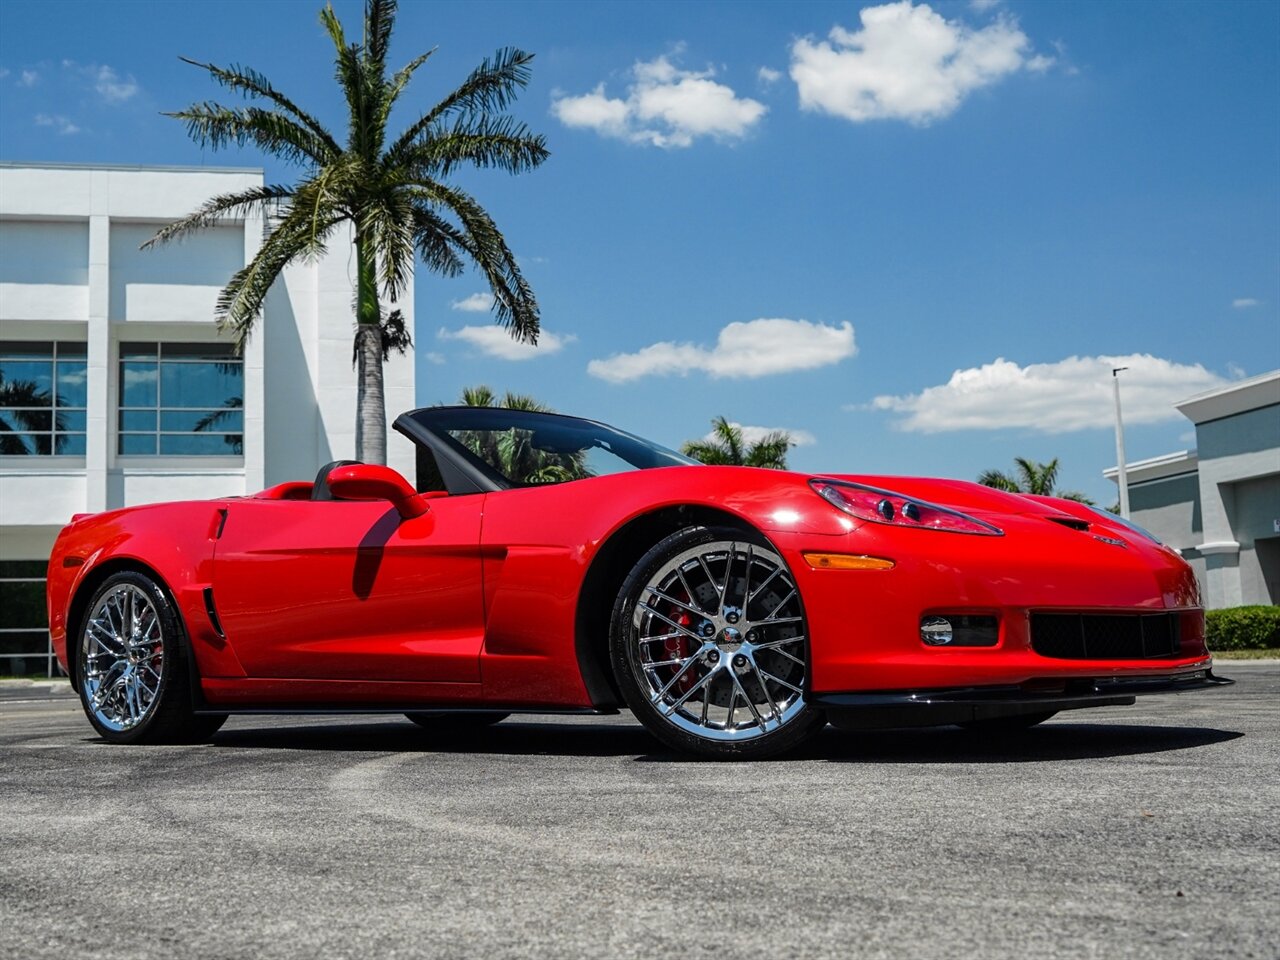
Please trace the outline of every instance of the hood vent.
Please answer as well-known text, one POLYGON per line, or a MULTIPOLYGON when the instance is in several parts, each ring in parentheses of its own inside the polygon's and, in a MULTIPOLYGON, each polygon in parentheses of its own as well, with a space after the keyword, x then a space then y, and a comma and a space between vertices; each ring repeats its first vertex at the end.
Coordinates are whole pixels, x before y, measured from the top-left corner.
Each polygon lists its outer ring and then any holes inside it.
POLYGON ((1054 515, 1045 517, 1047 520, 1075 530, 1084 531, 1088 531, 1090 527, 1090 523, 1084 520, 1064 515, 1054 515))

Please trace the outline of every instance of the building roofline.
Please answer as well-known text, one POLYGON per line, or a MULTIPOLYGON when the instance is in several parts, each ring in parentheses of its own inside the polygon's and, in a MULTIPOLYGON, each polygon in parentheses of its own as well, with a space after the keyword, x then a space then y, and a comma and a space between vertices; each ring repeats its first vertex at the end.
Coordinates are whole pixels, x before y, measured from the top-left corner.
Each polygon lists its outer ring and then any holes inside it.
POLYGON ((1193 422, 1199 424, 1275 404, 1280 403, 1280 369, 1279 369, 1192 396, 1176 404, 1176 409, 1193 422))
POLYGON ((220 166, 106 163, 92 162, 50 162, 42 161, 32 162, 0 160, 0 168, 95 170, 144 172, 166 172, 228 174, 248 174, 263 175, 266 170, 262 167, 238 167, 220 166))
MULTIPOLYGON (((1130 484, 1148 482, 1196 472, 1198 468, 1198 455, 1195 449, 1175 452, 1126 464, 1127 479, 1130 484)), ((1110 467, 1103 470, 1103 476, 1118 483, 1118 467, 1110 467)))

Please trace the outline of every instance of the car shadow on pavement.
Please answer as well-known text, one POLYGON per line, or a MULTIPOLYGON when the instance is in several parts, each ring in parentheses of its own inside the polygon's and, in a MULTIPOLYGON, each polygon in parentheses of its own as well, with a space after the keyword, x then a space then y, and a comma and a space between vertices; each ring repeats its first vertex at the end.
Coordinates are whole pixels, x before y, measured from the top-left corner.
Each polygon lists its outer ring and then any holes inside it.
MULTIPOLYGON (((1140 755, 1209 746, 1243 737, 1243 733, 1206 727, 1058 722, 1023 731, 996 736, 947 727, 850 732, 828 728, 799 749, 779 759, 783 762, 806 761, 895 763, 984 763, 1047 762, 1140 755)), ((346 752, 406 752, 528 756, 634 757, 637 762, 690 762, 689 756, 664 749, 640 724, 536 721, 513 718, 490 728, 465 731, 426 731, 406 722, 334 723, 223 729, 212 743, 219 748, 311 750, 346 752)))

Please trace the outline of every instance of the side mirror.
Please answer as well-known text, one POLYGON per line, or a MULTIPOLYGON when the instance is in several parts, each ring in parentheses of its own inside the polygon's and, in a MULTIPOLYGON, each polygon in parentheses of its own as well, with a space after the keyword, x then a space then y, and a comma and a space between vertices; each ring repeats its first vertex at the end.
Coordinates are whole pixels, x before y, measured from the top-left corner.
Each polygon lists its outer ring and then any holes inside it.
POLYGON ((422 497, 398 472, 385 466, 369 464, 353 464, 336 468, 329 473, 327 480, 329 488, 335 498, 350 500, 386 500, 391 502, 405 520, 425 514, 429 509, 428 498, 422 497))

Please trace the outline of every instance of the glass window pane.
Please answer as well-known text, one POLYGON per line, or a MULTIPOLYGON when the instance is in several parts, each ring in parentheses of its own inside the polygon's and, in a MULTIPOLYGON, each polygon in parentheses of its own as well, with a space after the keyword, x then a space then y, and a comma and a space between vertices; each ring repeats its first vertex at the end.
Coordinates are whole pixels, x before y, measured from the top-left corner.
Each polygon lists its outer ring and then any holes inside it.
POLYGON ((14 628, 43 628, 47 626, 47 610, 45 600, 45 584, 43 580, 32 582, 5 582, 0 579, 0 623, 0 627, 7 629, 14 628))
POLYGON ((83 432, 87 430, 86 421, 86 410, 70 410, 59 407, 56 412, 56 420, 55 429, 59 432, 83 432))
POLYGON ((22 358, 35 357, 52 357, 53 346, 52 342, 26 341, 0 341, 0 358, 18 357, 22 358))
POLYGON ((48 561, 40 560, 0 560, 0 579, 21 578, 35 578, 43 580, 46 576, 48 561))
POLYGON ((58 433, 55 438, 55 453, 63 456, 84 456, 86 451, 86 435, 82 433, 58 433))
POLYGON ((119 414, 119 430, 124 431, 143 431, 156 432, 156 414, 154 410, 122 410, 119 414))
POLYGON ((0 406, 47 406, 52 404, 53 366, 51 360, 2 360, 0 364, 0 406))
POLYGON ((11 409, 3 411, 3 419, 10 429, 22 432, 46 432, 53 429, 53 411, 49 409, 42 410, 36 409, 11 409))
POLYGON ((10 432, 0 429, 0 455, 10 456, 27 455, 50 455, 51 439, 50 434, 35 434, 10 432))
POLYGON ((60 359, 57 364, 57 379, 56 398, 59 406, 86 407, 86 390, 87 370, 85 361, 81 360, 66 361, 60 359))
POLYGON ((121 342, 119 350, 120 360, 133 359, 157 359, 158 347, 157 343, 145 343, 121 342))
POLYGON ((121 433, 119 437, 119 454, 124 455, 156 455, 156 438, 154 434, 127 434, 121 433))
POLYGON ((199 410, 181 411, 163 410, 161 414, 161 430, 168 432, 241 432, 243 428, 243 411, 237 408, 224 408, 217 410, 199 410))
POLYGON ((210 360, 214 361, 235 359, 238 364, 240 359, 234 357, 234 351, 231 344, 213 343, 163 343, 160 349, 162 360, 179 359, 210 360))
POLYGON ((150 363, 131 361, 121 361, 121 407, 156 407, 158 398, 157 391, 158 372, 156 363, 150 363))
POLYGON ((87 354, 87 344, 83 342, 69 341, 59 341, 57 344, 57 355, 59 359, 72 358, 84 358, 87 354))
POLYGON ((242 438, 239 434, 162 434, 160 438, 160 454, 165 455, 198 456, 210 455, 217 456, 227 456, 240 455, 242 451, 242 438))
POLYGON ((194 408, 218 408, 226 406, 229 399, 243 397, 243 368, 241 363, 184 363, 162 362, 160 366, 161 385, 160 396, 161 405, 165 407, 194 408))

